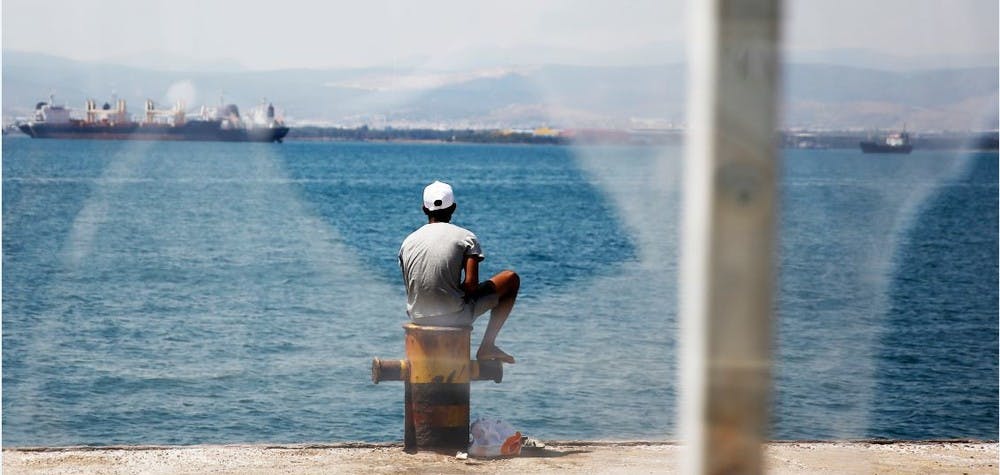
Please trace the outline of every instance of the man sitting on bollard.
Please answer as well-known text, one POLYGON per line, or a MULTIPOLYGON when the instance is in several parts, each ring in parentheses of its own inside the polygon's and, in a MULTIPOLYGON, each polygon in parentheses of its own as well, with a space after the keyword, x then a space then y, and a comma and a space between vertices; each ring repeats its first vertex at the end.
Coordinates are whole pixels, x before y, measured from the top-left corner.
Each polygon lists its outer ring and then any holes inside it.
POLYGON ((482 342, 476 354, 477 360, 496 360, 514 364, 514 358, 496 346, 495 341, 498 333, 512 310, 519 288, 519 277, 514 271, 504 270, 480 284, 478 273, 479 262, 485 258, 475 234, 449 222, 456 207, 452 186, 435 180, 423 190, 423 210, 429 222, 409 235, 403 242, 398 255, 407 295, 407 312, 414 324, 440 326, 470 326, 477 317, 491 309, 491 314, 482 342))

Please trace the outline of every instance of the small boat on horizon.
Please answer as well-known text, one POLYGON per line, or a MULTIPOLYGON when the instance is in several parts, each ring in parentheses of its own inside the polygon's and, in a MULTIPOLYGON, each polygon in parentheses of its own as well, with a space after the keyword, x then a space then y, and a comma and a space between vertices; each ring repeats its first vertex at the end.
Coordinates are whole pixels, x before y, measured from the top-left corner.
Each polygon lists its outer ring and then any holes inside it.
POLYGON ((859 144, 863 153, 894 153, 909 154, 913 148, 908 135, 905 131, 898 133, 892 133, 887 135, 880 141, 868 140, 870 141, 861 141, 859 144))

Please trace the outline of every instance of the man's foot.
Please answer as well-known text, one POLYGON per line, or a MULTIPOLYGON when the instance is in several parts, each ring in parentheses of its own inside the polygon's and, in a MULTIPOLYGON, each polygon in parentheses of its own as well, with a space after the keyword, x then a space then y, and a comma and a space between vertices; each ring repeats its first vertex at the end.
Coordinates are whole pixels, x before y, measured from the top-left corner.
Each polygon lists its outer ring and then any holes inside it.
POLYGON ((481 344, 476 356, 477 360, 496 360, 510 364, 514 364, 515 360, 514 357, 504 352, 494 345, 486 346, 481 344))

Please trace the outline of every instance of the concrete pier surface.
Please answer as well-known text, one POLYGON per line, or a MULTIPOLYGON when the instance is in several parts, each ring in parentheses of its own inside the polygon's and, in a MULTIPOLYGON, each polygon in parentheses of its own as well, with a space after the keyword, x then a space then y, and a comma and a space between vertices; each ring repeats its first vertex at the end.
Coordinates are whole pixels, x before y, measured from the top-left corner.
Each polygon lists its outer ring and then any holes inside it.
MULTIPOLYGON (((89 473, 112 474, 193 474, 210 473, 233 474, 356 474, 360 473, 391 474, 401 473, 602 474, 676 473, 681 446, 668 442, 546 442, 545 449, 526 449, 520 457, 494 460, 460 459, 452 455, 429 453, 406 454, 399 444, 263 445, 139 446, 107 447, 3 448, 3 474, 71 474, 89 473)), ((924 474, 928 473, 993 474, 998 473, 998 443, 991 441, 895 441, 807 442, 770 442, 765 457, 768 472, 775 474, 924 474)))

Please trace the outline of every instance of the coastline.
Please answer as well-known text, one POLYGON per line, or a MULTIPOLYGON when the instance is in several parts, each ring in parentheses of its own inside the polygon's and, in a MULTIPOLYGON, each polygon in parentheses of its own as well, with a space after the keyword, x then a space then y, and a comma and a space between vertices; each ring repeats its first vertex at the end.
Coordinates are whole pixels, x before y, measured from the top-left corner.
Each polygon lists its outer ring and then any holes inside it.
MULTIPOLYGON (((293 128, 284 138, 283 142, 425 144, 460 144, 576 146, 602 145, 651 146, 683 146, 685 131, 678 129, 649 131, 597 130, 579 131, 564 135, 535 135, 529 132, 510 132, 499 129, 438 130, 434 129, 380 129, 303 126, 293 128)), ((998 150, 1000 137, 996 131, 970 131, 966 132, 914 132, 911 142, 915 151, 932 151, 989 152, 998 150)), ((871 139, 871 133, 854 131, 822 131, 816 132, 785 130, 778 133, 779 149, 830 150, 859 150, 859 142, 871 139)), ((17 130, 4 135, 5 139, 31 138, 17 130)))
MULTIPOLYGON (((452 455, 426 452, 406 454, 399 443, 282 444, 169 446, 31 447, 3 449, 3 472, 8 473, 262 473, 288 473, 301 474, 324 473, 555 473, 581 474, 604 473, 677 473, 681 446, 674 442, 628 441, 551 441, 542 449, 525 449, 521 457, 493 460, 459 459, 452 455)), ((773 474, 834 472, 839 473, 945 473, 996 474, 998 465, 998 443, 994 441, 960 440, 936 441, 901 441, 866 440, 862 441, 777 441, 769 443, 765 452, 766 470, 773 474)))

